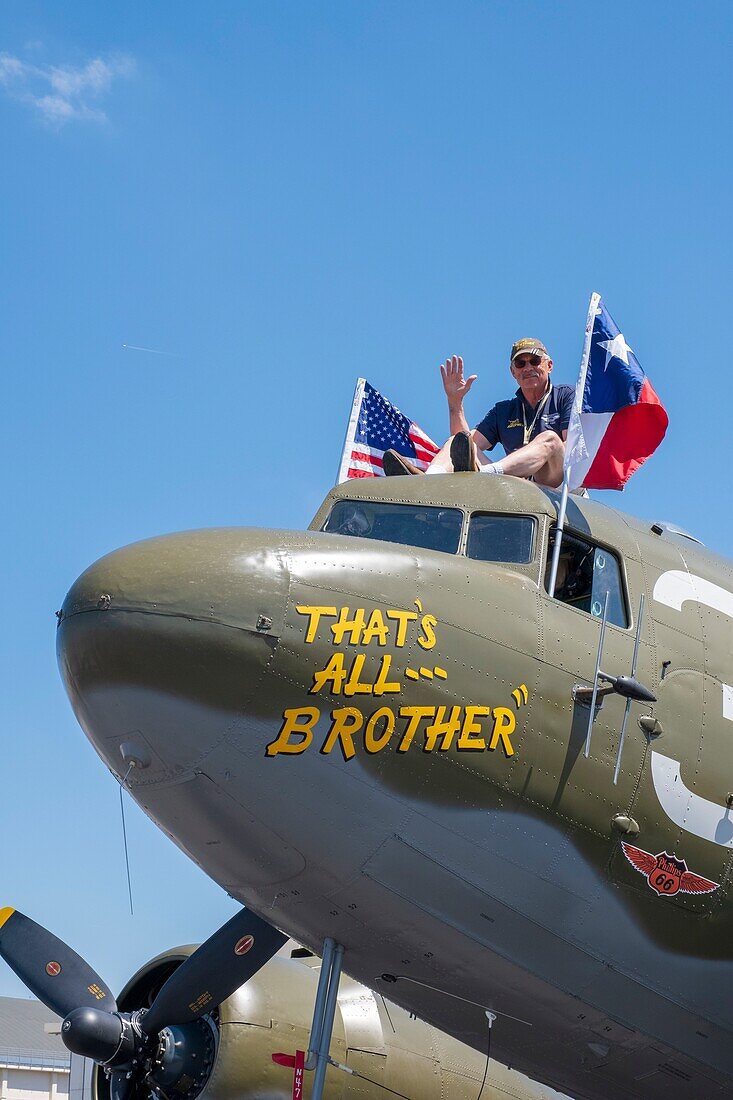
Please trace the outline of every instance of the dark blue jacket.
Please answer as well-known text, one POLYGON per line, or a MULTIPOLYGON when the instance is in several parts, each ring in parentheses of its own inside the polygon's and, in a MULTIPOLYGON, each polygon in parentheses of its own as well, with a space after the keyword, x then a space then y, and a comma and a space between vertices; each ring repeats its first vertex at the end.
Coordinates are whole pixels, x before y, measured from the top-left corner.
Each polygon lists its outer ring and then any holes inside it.
MULTIPOLYGON (((527 426, 531 424, 536 412, 524 398, 520 387, 512 399, 499 402, 491 409, 477 426, 477 430, 487 439, 490 445, 488 449, 492 449, 497 442, 501 442, 507 455, 524 445, 524 431, 523 408, 527 426)), ((559 436, 568 428, 574 395, 574 387, 567 385, 553 385, 548 399, 533 428, 530 439, 534 439, 540 433, 547 430, 555 431, 559 436)))

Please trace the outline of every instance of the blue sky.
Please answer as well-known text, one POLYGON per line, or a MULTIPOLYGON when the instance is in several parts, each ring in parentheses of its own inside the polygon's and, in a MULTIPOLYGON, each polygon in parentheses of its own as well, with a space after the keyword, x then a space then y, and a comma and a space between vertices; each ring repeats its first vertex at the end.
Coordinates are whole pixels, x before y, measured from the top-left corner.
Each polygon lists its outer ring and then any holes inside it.
MULTIPOLYGON (((127 814, 137 915, 128 913, 117 789, 78 729, 55 670, 53 614, 76 575, 96 557, 126 542, 167 531, 222 524, 305 527, 333 481, 356 376, 364 375, 437 439, 448 431, 437 363, 456 352, 479 377, 468 402, 472 424, 513 389, 507 366, 509 345, 519 336, 538 335, 553 351, 556 382, 576 380, 589 294, 599 290, 670 412, 668 439, 622 494, 596 494, 640 516, 677 521, 722 554, 731 547, 728 331, 731 278, 730 4, 465 2, 255 3, 58 4, 5 0, 0 11, 0 121, 5 155, 0 180, 4 486, 2 692, 3 779, 0 812, 2 904, 14 904, 67 937, 117 987, 142 960, 171 944, 203 938, 235 908, 130 803, 127 814)), ((3 965, 0 994, 22 993, 3 965)))

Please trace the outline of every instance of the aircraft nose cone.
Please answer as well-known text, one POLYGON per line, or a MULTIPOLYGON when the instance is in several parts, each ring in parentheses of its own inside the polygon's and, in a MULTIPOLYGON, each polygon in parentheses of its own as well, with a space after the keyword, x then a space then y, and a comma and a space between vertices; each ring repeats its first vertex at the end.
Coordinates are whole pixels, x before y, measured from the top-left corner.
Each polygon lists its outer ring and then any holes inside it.
POLYGON ((281 533, 239 528, 196 531, 161 537, 130 545, 101 559, 84 572, 73 585, 62 606, 57 636, 57 652, 61 674, 78 720, 102 757, 117 775, 124 769, 120 746, 129 741, 141 746, 153 764, 146 780, 190 769, 248 709, 260 676, 279 641, 287 604, 289 569, 281 533))
POLYGON ((81 574, 68 593, 61 610, 61 624, 76 614, 97 610, 136 611, 183 616, 204 621, 219 621, 237 628, 256 629, 266 601, 276 593, 287 590, 287 557, 281 533, 245 528, 199 530, 163 536, 132 544, 103 557, 81 574))

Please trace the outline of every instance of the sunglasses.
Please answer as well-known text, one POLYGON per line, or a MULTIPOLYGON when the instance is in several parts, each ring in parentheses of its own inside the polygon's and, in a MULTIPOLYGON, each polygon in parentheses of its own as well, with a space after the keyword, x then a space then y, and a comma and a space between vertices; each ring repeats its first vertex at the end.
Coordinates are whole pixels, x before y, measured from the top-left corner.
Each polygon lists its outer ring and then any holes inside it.
POLYGON ((535 367, 539 366, 542 361, 542 357, 537 355, 517 357, 514 360, 514 365, 520 368, 529 365, 535 367))

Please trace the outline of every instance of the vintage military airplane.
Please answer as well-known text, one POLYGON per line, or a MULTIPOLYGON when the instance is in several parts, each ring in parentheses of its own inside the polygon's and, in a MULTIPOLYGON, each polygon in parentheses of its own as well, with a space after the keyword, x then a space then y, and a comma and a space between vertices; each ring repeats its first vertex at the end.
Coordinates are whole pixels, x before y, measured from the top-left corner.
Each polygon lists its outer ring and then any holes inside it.
POLYGON ((232 896, 316 951, 326 936, 344 947, 347 973, 477 1050, 486 1042, 486 1010, 496 1014, 493 1054, 532 1077, 581 1099, 645 1100, 729 1096, 733 1087, 733 911, 728 894, 733 833, 733 777, 730 773, 733 711, 733 568, 680 531, 635 520, 591 501, 571 498, 555 596, 545 590, 558 496, 519 479, 453 476, 353 480, 331 491, 307 532, 236 529, 194 531, 141 542, 102 558, 76 581, 59 612, 58 649, 62 674, 78 719, 102 758, 152 819, 232 896))

